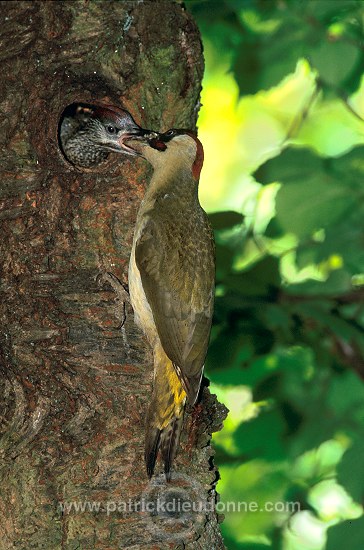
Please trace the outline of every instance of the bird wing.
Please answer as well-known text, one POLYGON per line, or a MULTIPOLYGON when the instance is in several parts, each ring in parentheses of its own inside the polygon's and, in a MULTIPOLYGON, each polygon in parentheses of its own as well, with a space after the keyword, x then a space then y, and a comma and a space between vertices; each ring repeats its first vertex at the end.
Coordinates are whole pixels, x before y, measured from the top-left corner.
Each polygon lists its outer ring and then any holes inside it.
POLYGON ((173 363, 186 391, 190 402, 195 403, 199 389, 203 366, 208 346, 213 310, 215 267, 215 252, 212 231, 205 213, 199 206, 196 227, 196 218, 191 224, 191 219, 185 216, 178 216, 177 220, 169 212, 155 206, 148 216, 143 229, 136 243, 135 254, 136 264, 139 270, 145 295, 151 307, 158 334, 164 350, 173 363))

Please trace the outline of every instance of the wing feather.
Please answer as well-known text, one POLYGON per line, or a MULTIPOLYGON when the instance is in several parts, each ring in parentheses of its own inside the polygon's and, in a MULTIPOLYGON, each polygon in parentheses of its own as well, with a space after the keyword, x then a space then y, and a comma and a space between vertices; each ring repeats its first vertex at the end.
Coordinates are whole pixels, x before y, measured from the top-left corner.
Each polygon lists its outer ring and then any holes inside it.
POLYGON ((215 267, 214 258, 214 246, 212 232, 205 212, 200 208, 197 218, 197 223, 191 224, 191 220, 182 216, 172 220, 169 212, 156 205, 149 213, 142 232, 136 243, 135 258, 140 274, 144 291, 151 308, 160 340, 166 353, 173 363, 191 402, 195 401, 198 392, 209 339, 213 309, 215 267))

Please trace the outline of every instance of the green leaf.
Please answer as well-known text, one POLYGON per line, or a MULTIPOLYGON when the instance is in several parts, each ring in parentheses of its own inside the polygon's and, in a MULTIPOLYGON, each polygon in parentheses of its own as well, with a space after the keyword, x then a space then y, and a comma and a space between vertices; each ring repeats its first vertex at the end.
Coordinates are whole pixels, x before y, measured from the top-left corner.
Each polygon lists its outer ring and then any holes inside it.
POLYGON ((338 467, 338 481, 351 495, 356 502, 363 502, 364 498, 364 463, 363 459, 364 455, 364 442, 361 438, 353 444, 345 453, 338 467))
POLYGON ((250 459, 263 457, 268 460, 280 460, 284 458, 285 454, 283 443, 283 437, 286 427, 285 423, 280 413, 276 410, 268 410, 260 413, 258 417, 247 422, 242 423, 234 433, 235 444, 243 456, 250 459))
POLYGON ((343 18, 346 13, 354 11, 359 7, 361 0, 315 0, 315 2, 307 2, 306 9, 307 7, 307 15, 310 15, 319 19, 323 22, 329 23, 339 18, 343 18))
POLYGON ((268 161, 260 167, 254 175, 256 180, 263 184, 267 184, 278 181, 284 184, 295 182, 299 179, 304 181, 314 173, 321 172, 323 165, 322 159, 307 149, 299 148, 287 148, 278 156, 268 161))
POLYGON ((329 42, 326 40, 320 44, 317 48, 311 51, 310 60, 314 68, 316 68, 320 76, 325 83, 337 87, 348 79, 358 63, 361 57, 359 48, 353 44, 343 41, 329 42))
POLYGON ((241 384, 243 379, 243 373, 241 366, 245 361, 251 357, 253 349, 248 334, 230 327, 222 331, 209 346, 207 365, 208 369, 214 371, 214 382, 221 384, 227 384, 234 383, 241 384), (225 345, 226 341, 230 342, 228 346, 225 345))
POLYGON ((222 245, 216 242, 216 277, 217 281, 223 280, 227 273, 230 273, 234 259, 235 254, 235 250, 225 245, 222 245))
POLYGON ((244 219, 243 215, 237 212, 233 211, 225 211, 223 212, 218 212, 209 214, 209 219, 212 226, 214 230, 219 230, 229 228, 235 225, 239 225, 243 223, 244 219))
POLYGON ((328 404, 332 410, 334 410, 337 415, 343 418, 344 416, 353 420, 355 419, 355 415, 358 414, 364 419, 364 383, 355 372, 345 371, 342 373, 334 377, 332 381, 331 386, 328 392, 328 404))
POLYGON ((269 295, 274 296, 276 289, 280 286, 281 280, 279 270, 279 259, 269 256, 258 262, 249 269, 233 275, 227 279, 229 283, 230 288, 234 288, 238 292, 246 296, 260 296, 269 295))
POLYGON ((276 208, 277 212, 276 217, 282 228, 288 232, 292 232, 301 238, 310 236, 319 229, 328 227, 330 225, 337 222, 345 216, 355 204, 355 197, 341 184, 321 173, 322 174, 313 174, 306 179, 299 178, 296 182, 289 185, 284 185, 279 190, 276 199, 276 208))
POLYGON ((299 284, 292 284, 286 287, 285 291, 289 294, 317 295, 315 294, 326 296, 335 295, 348 292, 348 291, 352 290, 351 276, 344 269, 332 271, 327 280, 322 282, 321 281, 309 280, 299 284))
POLYGON ((338 158, 333 159, 329 162, 328 167, 329 171, 338 179, 347 182, 352 187, 362 190, 364 174, 364 146, 357 146, 348 153, 338 158))
POLYGON ((363 550, 364 540, 364 517, 354 520, 349 520, 329 528, 328 533, 327 546, 326 550, 342 550, 347 548, 349 550, 363 550))
POLYGON ((312 263, 318 263, 328 261, 329 263, 334 259, 342 263, 346 271, 353 275, 357 274, 362 272, 364 264, 364 249, 363 245, 364 239, 364 229, 361 223, 364 213, 358 208, 349 213, 351 214, 339 223, 327 228, 325 232, 325 240, 321 243, 317 243, 310 248, 312 263))
POLYGON ((290 313, 286 310, 282 306, 273 304, 274 305, 267 305, 266 309, 263 312, 263 318, 265 323, 269 329, 282 331, 283 334, 289 339, 291 335, 292 323, 292 319, 290 313))
MULTIPOLYGON (((318 263, 317 259, 318 257, 318 249, 321 243, 317 243, 310 240, 309 242, 305 242, 300 246, 298 248, 296 252, 296 264, 298 269, 302 269, 308 266, 313 265, 318 263)), ((326 255, 321 259, 326 259, 328 255, 326 255)))

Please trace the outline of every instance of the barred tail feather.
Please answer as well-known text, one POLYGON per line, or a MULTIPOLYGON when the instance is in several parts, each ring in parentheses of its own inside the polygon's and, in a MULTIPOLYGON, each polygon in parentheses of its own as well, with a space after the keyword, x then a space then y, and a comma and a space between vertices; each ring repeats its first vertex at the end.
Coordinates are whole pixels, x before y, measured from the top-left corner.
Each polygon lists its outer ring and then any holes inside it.
POLYGON ((153 428, 149 425, 146 433, 145 448, 145 461, 148 477, 151 478, 154 472, 155 464, 157 459, 159 447, 160 447, 161 430, 157 428, 153 428))
POLYGON ((177 453, 181 431, 186 400, 187 395, 172 363, 165 353, 162 347, 160 346, 154 349, 155 375, 153 392, 149 409, 146 429, 145 452, 145 459, 148 476, 151 477, 154 471, 159 449, 164 463, 164 470, 168 481, 170 478, 170 472, 173 461, 177 453))
POLYGON ((161 435, 161 440, 160 444, 161 448, 161 453, 164 464, 164 470, 167 481, 169 481, 171 476, 170 472, 172 464, 176 455, 178 450, 181 431, 183 424, 183 414, 179 417, 174 417, 171 422, 167 427, 162 430, 161 435))
POLYGON ((162 458, 164 465, 164 471, 168 482, 171 476, 170 472, 172 464, 178 451, 180 436, 183 424, 183 410, 181 416, 174 416, 168 425, 162 429, 148 426, 146 435, 145 446, 145 460, 148 477, 151 478, 154 472, 156 462, 160 448, 162 458))

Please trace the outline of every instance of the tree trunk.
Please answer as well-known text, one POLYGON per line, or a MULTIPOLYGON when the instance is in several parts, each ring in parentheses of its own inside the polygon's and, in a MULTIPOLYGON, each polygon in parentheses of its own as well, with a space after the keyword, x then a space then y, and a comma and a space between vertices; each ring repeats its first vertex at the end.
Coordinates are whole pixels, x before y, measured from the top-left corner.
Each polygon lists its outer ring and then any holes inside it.
POLYGON ((211 461, 210 433, 220 428, 225 412, 205 387, 199 413, 186 420, 181 449, 175 464, 175 474, 170 485, 165 484, 162 476, 147 481, 143 460, 144 420, 151 392, 152 376, 152 355, 135 323, 128 305, 125 325, 120 329, 123 308, 112 287, 96 278, 100 273, 111 272, 126 283, 128 261, 137 210, 151 172, 144 160, 116 154, 93 171, 80 171, 64 160, 57 138, 59 119, 66 106, 76 102, 98 102, 126 107, 141 126, 164 131, 170 127, 195 127, 203 67, 200 37, 195 24, 180 4, 162 0, 155 2, 58 2, 1 2, 0 29, 2 76, 0 83, 2 160, 0 189, 1 261, 0 341, 1 441, 0 549, 55 549, 224 548, 213 506, 217 473, 211 461), (157 496, 173 501, 173 491, 183 500, 208 500, 203 512, 182 515, 162 509, 151 514, 142 503, 155 503, 157 496))

